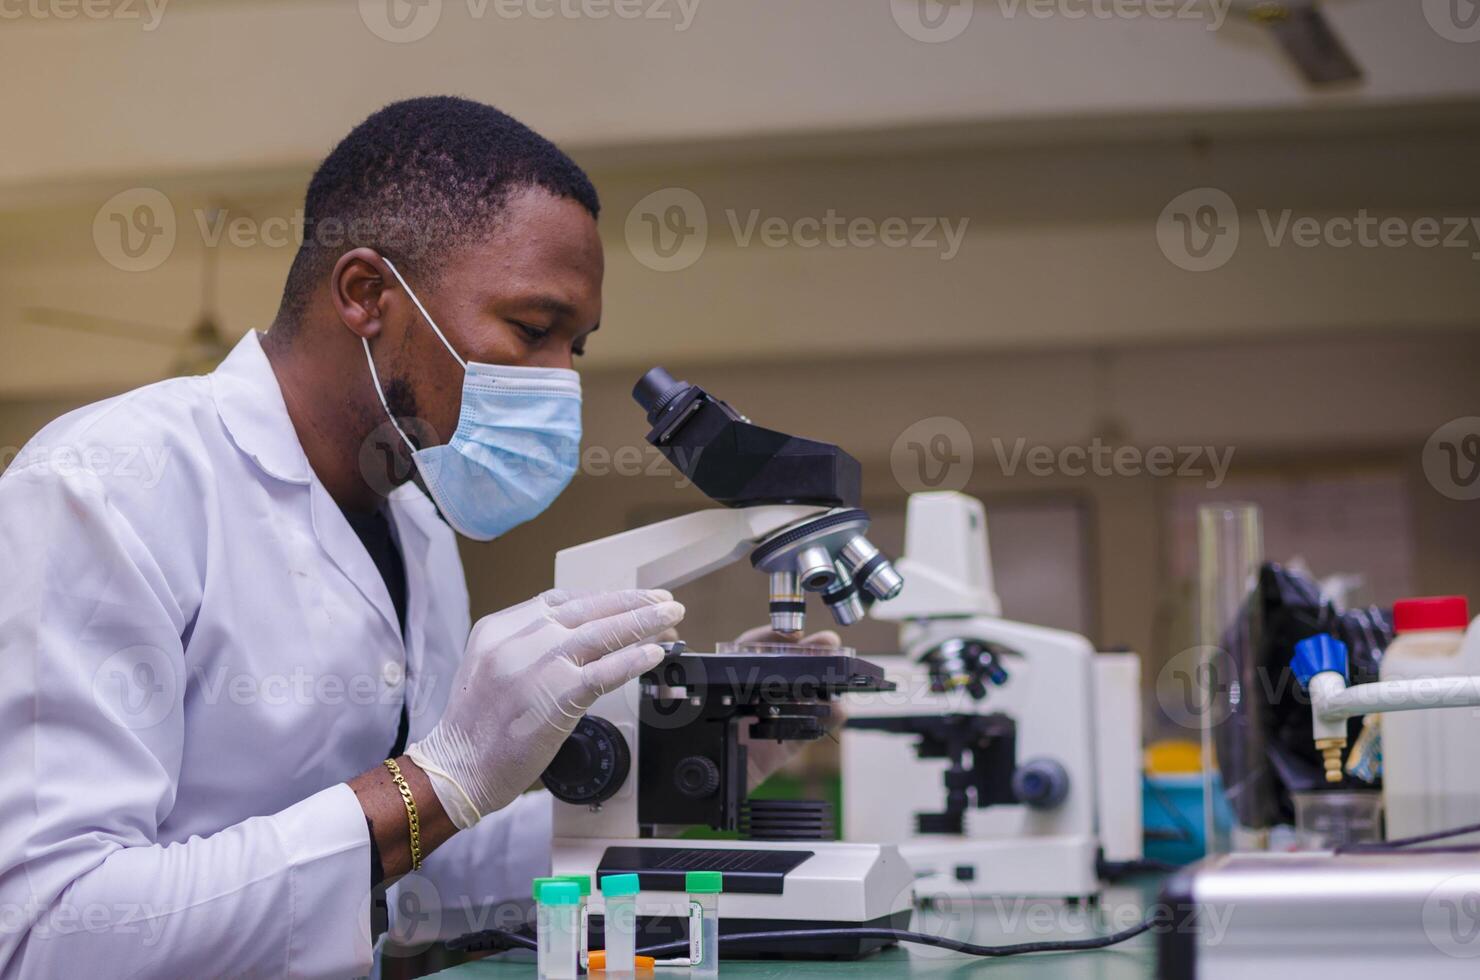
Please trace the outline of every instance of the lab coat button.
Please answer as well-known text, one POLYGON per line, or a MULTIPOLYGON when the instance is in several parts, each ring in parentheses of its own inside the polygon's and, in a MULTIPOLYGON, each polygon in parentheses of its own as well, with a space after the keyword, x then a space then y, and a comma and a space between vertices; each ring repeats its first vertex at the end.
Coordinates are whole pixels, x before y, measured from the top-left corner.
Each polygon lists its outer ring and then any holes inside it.
POLYGON ((404 680, 404 669, 402 663, 395 661, 390 661, 385 664, 382 671, 382 679, 387 686, 394 687, 399 685, 404 680))

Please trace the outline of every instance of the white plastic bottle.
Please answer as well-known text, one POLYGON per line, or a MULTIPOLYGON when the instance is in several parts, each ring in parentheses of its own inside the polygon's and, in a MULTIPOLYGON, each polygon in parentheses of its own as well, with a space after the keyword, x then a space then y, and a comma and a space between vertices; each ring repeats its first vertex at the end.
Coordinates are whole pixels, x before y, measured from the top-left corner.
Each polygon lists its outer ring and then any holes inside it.
POLYGON ((719 970, 719 898, 723 888, 723 874, 715 871, 691 871, 686 874, 686 889, 689 901, 690 977, 717 977, 719 970))
MULTIPOLYGON (((1407 837, 1480 822, 1480 765, 1476 765, 1476 752, 1480 750, 1480 708, 1437 708, 1384 713, 1380 721, 1384 804, 1387 839, 1407 837)), ((1379 678, 1383 681, 1434 677, 1480 675, 1480 629, 1469 627, 1467 601, 1461 596, 1400 600, 1394 607, 1395 639, 1382 656, 1379 678)))
POLYGON ((637 874, 606 875, 599 880, 604 903, 605 974, 613 980, 624 980, 635 976, 635 966, 637 899, 640 887, 640 880, 637 874))
POLYGON ((564 880, 556 880, 543 885, 538 895, 539 911, 537 942, 538 980, 577 980, 578 972, 579 940, 578 936, 579 922, 580 889, 576 883, 564 880))

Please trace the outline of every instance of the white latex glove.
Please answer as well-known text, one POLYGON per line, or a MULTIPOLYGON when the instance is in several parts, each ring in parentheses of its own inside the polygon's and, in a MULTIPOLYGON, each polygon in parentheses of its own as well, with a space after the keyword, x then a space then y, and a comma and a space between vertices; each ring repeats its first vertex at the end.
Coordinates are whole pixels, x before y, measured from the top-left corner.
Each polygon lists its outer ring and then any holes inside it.
MULTIPOLYGON (((740 740, 747 750, 747 790, 754 790, 767 778, 799 754, 807 743, 769 740, 752 740, 750 725, 740 729, 740 740)), ((819 632, 805 637, 798 641, 793 634, 778 633, 766 626, 745 631, 735 642, 742 644, 796 643, 803 646, 839 648, 842 644, 840 634, 830 630, 819 632)), ((834 700, 831 704, 832 713, 828 723, 829 730, 834 730, 842 724, 846 717, 842 701, 834 700)))
POLYGON ((473 628, 443 716, 427 737, 409 746, 406 755, 426 772, 434 790, 455 825, 464 830, 486 815, 509 804, 539 777, 593 701, 657 665, 664 653, 653 639, 682 620, 685 609, 662 590, 575 595, 556 590, 482 619, 473 628))

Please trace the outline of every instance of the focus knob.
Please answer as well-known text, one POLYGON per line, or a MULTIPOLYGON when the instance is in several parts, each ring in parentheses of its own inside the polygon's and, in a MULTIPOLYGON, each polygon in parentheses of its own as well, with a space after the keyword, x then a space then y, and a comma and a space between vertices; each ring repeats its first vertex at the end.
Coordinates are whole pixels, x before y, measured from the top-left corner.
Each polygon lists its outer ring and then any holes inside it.
POLYGON ((695 799, 702 799, 712 796, 719 788, 721 779, 718 765, 710 758, 699 756, 690 756, 680 761, 675 769, 674 780, 677 790, 684 796, 695 799))
POLYGON ((629 746, 619 729, 607 719, 588 715, 578 723, 541 777, 541 781, 557 799, 570 804, 587 805, 600 803, 612 797, 626 780, 630 772, 631 760, 629 746))
POLYGON ((1069 776, 1063 766, 1055 760, 1042 758, 1029 761, 1017 768, 1012 777, 1012 787, 1018 801, 1036 809, 1050 809, 1062 803, 1069 791, 1069 776))

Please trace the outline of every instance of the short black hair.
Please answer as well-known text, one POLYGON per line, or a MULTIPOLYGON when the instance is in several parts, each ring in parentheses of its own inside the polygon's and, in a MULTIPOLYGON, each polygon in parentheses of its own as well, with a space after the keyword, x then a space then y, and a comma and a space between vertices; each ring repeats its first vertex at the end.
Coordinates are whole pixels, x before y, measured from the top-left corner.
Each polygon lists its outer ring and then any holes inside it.
POLYGON ((551 142, 495 107, 462 98, 441 96, 408 99, 387 105, 356 126, 324 159, 309 182, 303 212, 303 238, 285 286, 277 323, 290 329, 303 315, 309 298, 344 252, 356 247, 369 246, 389 256, 418 289, 434 286, 441 258, 451 250, 483 242, 494 229, 511 193, 533 186, 579 203, 595 218, 601 209, 597 193, 585 172, 551 142))

